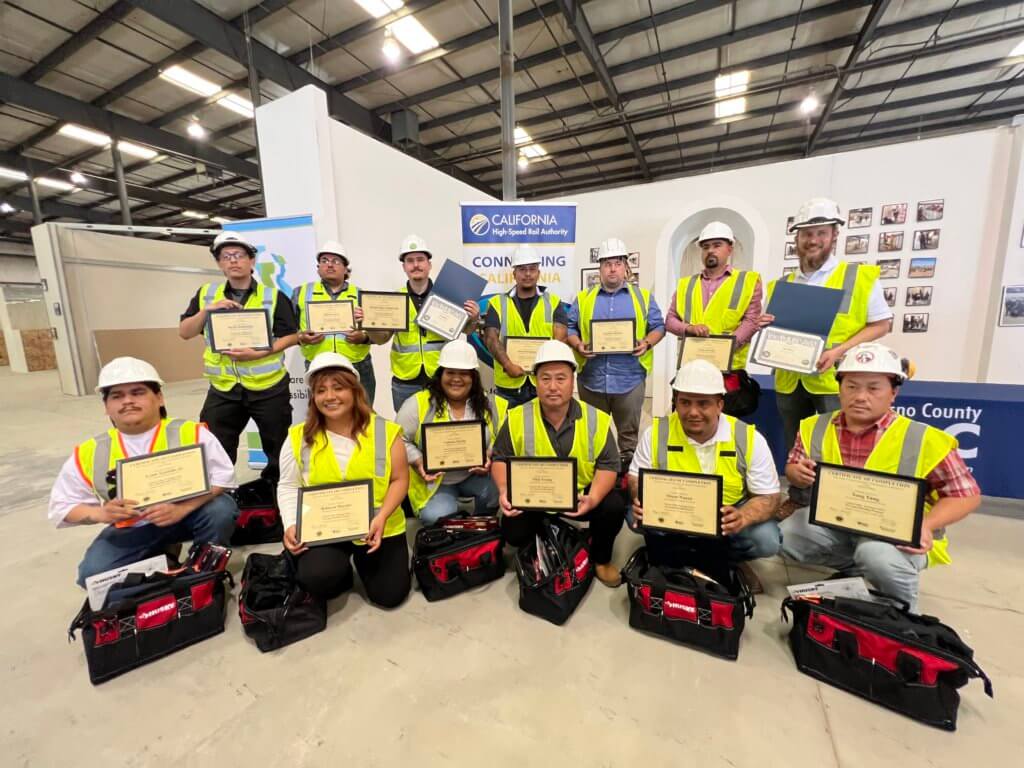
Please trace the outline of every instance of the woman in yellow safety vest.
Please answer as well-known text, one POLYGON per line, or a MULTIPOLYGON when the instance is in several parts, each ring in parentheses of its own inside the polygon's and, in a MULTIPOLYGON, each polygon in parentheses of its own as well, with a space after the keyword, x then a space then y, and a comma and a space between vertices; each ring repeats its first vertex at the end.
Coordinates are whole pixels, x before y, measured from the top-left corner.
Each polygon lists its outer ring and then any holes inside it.
POLYGON ((404 518, 400 506, 408 491, 408 466, 399 426, 371 412, 353 363, 336 352, 324 352, 313 359, 305 377, 310 394, 309 408, 305 423, 293 426, 281 454, 281 477, 278 489, 278 500, 285 529, 283 546, 295 557, 297 582, 312 594, 328 599, 337 596, 353 587, 352 561, 371 601, 381 607, 394 608, 404 600, 411 588, 404 518), (366 537, 358 540, 311 546, 299 540, 296 534, 298 489, 357 480, 373 481, 373 514, 366 537))

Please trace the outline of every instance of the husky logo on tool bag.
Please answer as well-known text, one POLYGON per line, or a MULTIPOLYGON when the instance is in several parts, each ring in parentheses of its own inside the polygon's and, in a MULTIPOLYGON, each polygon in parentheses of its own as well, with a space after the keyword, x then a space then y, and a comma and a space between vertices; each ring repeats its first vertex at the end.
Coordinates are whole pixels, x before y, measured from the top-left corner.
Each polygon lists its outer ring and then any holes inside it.
POLYGON ((681 611, 690 614, 694 614, 696 611, 695 607, 687 605, 671 600, 666 599, 663 604, 666 609, 681 611))
POLYGON ((574 566, 576 578, 579 580, 583 580, 589 571, 589 558, 587 550, 581 549, 576 555, 574 561, 574 566))
POLYGON ((139 606, 136 613, 136 625, 138 629, 147 629, 162 625, 177 617, 177 601, 173 594, 150 601, 139 606))

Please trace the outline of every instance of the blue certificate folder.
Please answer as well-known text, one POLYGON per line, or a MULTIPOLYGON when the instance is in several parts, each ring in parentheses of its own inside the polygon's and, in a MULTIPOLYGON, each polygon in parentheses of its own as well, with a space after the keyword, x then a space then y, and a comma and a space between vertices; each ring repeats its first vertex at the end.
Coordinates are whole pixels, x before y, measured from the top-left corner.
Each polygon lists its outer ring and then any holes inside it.
POLYGON ((827 338, 834 322, 843 296, 843 290, 779 280, 776 284, 766 312, 775 316, 774 327, 817 335, 823 338, 827 338))
POLYGON ((466 300, 479 300, 487 284, 487 279, 473 272, 450 259, 445 262, 432 287, 432 292, 456 304, 461 307, 466 300))

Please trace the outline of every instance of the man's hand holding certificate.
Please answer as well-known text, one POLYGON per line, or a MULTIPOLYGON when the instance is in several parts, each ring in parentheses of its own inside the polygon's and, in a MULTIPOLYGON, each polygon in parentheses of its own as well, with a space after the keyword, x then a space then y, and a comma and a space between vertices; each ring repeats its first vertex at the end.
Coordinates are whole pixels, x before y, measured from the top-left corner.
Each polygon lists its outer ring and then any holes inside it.
POLYGON ((776 285, 765 315, 761 318, 762 329, 758 334, 751 356, 754 362, 770 367, 807 374, 823 370, 833 363, 835 355, 825 350, 825 343, 836 317, 843 294, 841 290, 779 280, 776 285))

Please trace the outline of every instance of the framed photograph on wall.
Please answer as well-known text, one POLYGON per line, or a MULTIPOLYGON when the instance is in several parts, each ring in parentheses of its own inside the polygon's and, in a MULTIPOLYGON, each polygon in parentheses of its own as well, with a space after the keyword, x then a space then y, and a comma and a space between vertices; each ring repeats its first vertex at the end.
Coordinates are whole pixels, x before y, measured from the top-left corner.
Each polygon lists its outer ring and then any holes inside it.
POLYGON ((937 221, 943 219, 944 211, 944 200, 941 199, 937 200, 930 200, 917 203, 917 222, 937 221))
POLYGON ((638 271, 631 271, 627 276, 626 281, 633 284, 638 288, 640 287, 640 275, 638 271))
POLYGON ((907 207, 907 203, 900 203, 898 204, 886 204, 881 206, 880 223, 883 226, 901 224, 906 223, 907 207))
POLYGON ((895 305, 897 294, 897 289, 895 286, 882 288, 883 297, 887 304, 891 307, 895 305))
POLYGON ((904 238, 904 232, 884 232, 879 234, 878 247, 879 252, 894 252, 903 250, 904 238))
POLYGON ((640 256, 639 252, 632 252, 628 254, 628 266, 635 271, 639 269, 639 260, 640 256))
POLYGON ((868 250, 870 236, 866 234, 864 235, 847 235, 845 242, 845 255, 851 255, 866 254, 868 250))
POLYGON ((905 306, 929 306, 931 303, 933 286, 912 286, 906 288, 905 306))
POLYGON ((792 234, 792 229, 791 231, 792 226, 795 222, 795 216, 791 216, 787 218, 786 225, 786 234, 787 236, 792 234))
POLYGON ((881 259, 876 261, 876 265, 880 268, 880 279, 894 279, 899 278, 901 269, 901 263, 900 259, 881 259))
POLYGON ((581 290, 588 290, 593 287, 600 284, 600 272, 599 268, 583 268, 581 271, 581 290))
POLYGON ((940 229, 928 229, 926 230, 918 230, 914 232, 912 249, 915 250, 933 250, 939 248, 940 234, 940 229))
POLYGON ((786 241, 785 245, 784 258, 787 259, 797 259, 798 257, 796 252, 795 241, 786 241))
POLYGON ((907 313, 903 315, 903 324, 902 329, 904 333, 923 333, 928 331, 929 321, 929 313, 907 313))
POLYGON ((1024 285, 1003 286, 999 325, 1005 327, 1024 326, 1024 285))
POLYGON ((908 274, 908 278, 929 278, 934 277, 937 259, 934 257, 919 257, 911 259, 908 274))
POLYGON ((873 213, 873 208, 853 208, 848 211, 847 223, 848 229, 853 229, 870 227, 872 223, 873 213))
POLYGON ((591 247, 589 250, 590 263, 595 264, 598 262, 598 258, 599 248, 591 247))

